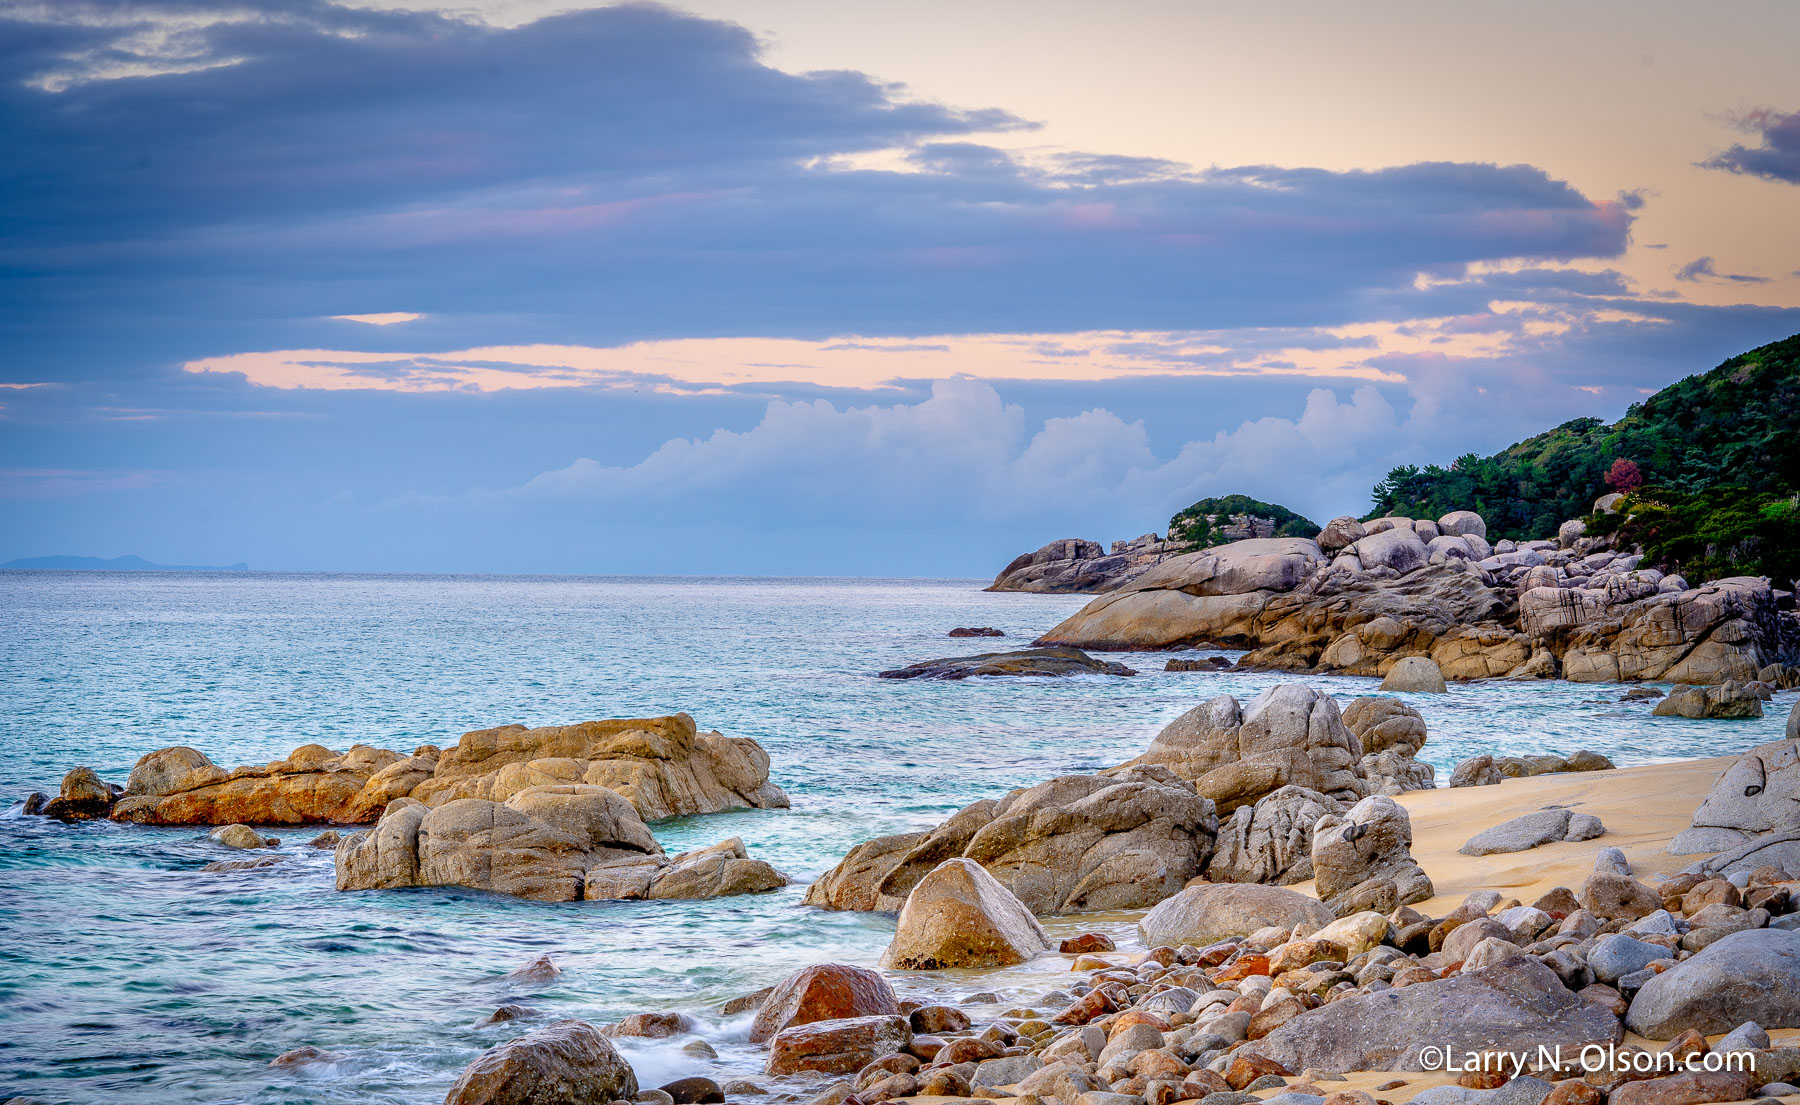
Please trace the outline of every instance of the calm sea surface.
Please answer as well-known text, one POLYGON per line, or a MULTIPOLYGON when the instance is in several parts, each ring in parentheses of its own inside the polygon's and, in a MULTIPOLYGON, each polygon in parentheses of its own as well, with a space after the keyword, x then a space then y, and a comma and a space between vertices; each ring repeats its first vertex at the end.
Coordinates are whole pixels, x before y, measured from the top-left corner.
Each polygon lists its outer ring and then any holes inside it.
MULTIPOLYGON (((964 803, 1063 773, 1107 767, 1140 753, 1161 725, 1214 693, 1250 696, 1290 676, 1162 673, 1162 655, 1127 657, 1138 678, 940 682, 879 681, 874 672, 922 658, 1022 645, 1083 604, 1080 596, 987 595, 978 581, 0 573, 0 802, 12 805, 0 819, 0 1100, 19 1093, 43 1102, 438 1103, 464 1063, 528 1025, 473 1026, 502 1000, 598 1021, 649 1008, 690 1011, 721 1058, 707 1061, 678 1050, 687 1039, 625 1045, 646 1086, 688 1073, 738 1077, 757 1067, 743 1021, 723 1022, 711 1009, 808 963, 836 959, 872 964, 891 932, 890 916, 829 914, 799 905, 804 885, 864 837, 927 826, 964 803), (464 891, 336 893, 329 854, 304 847, 309 831, 285 830, 280 866, 221 875, 200 868, 227 855, 199 830, 53 822, 17 816, 18 798, 84 763, 120 784, 142 752, 187 743, 226 766, 277 759, 299 744, 447 745, 470 728, 665 714, 680 709, 708 728, 761 741, 795 807, 676 820, 652 826, 670 852, 735 835, 797 880, 787 891, 708 902, 535 904, 464 891), (544 952, 566 972, 539 989, 510 989, 500 976, 544 952), (268 1070, 269 1059, 306 1044, 341 1057, 294 1073, 268 1070), (996 625, 1007 642, 945 639, 953 625, 996 625)), ((1624 764, 1731 752, 1781 736, 1787 707, 1755 723, 1651 719, 1648 704, 1617 702, 1620 687, 1555 684, 1456 686, 1448 696, 1413 696, 1432 734, 1423 754, 1441 774, 1466 755, 1595 749, 1624 764)), ((992 978, 943 976, 924 983, 952 996, 997 985, 992 978)), ((1342 700, 1374 691, 1374 679, 1310 679, 1342 700)), ((1045 981, 1024 971, 1002 985, 1042 990, 1045 981)))

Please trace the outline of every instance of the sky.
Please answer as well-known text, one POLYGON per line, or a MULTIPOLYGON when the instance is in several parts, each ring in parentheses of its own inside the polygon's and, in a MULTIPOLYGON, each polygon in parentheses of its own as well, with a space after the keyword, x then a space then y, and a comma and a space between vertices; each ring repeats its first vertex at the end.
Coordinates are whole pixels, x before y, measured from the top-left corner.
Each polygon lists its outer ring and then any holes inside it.
POLYGON ((670 6, 533 2, 338 4, 317 0, 0 0, 0 560, 64 553, 300 570, 990 576, 1018 553, 1069 535, 1107 541, 1162 529, 1174 511, 1201 497, 1246 492, 1321 520, 1369 509, 1369 489, 1390 467, 1489 452, 1576 416, 1614 417, 1655 389, 1800 328, 1800 8, 1790 3, 1293 3, 713 0, 670 6))

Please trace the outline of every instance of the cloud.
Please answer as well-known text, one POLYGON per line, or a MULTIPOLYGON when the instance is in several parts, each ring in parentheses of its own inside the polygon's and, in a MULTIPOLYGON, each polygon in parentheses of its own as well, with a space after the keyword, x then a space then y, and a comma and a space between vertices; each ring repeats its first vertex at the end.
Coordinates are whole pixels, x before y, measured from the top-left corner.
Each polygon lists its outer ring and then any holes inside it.
POLYGON ((1702 256, 1684 265, 1676 267, 1673 271, 1676 280, 1687 282, 1713 281, 1746 284, 1755 284, 1768 283, 1770 278, 1754 275, 1744 274, 1722 273, 1716 270, 1714 259, 1710 256, 1702 256))
POLYGON ((1735 143, 1726 150, 1698 163, 1700 167, 1759 177, 1770 181, 1800 184, 1800 112, 1784 113, 1772 108, 1758 108, 1727 118, 1740 129, 1761 136, 1761 145, 1753 147, 1735 143))
POLYGON ((1021 407, 1009 404, 986 382, 963 379, 932 383, 929 397, 918 403, 840 408, 829 401, 771 402, 758 424, 742 432, 719 430, 704 439, 672 439, 636 464, 607 466, 584 457, 505 492, 473 492, 468 501, 490 507, 503 502, 581 504, 591 510, 629 512, 639 523, 660 524, 701 516, 727 526, 774 530, 823 524, 848 530, 1038 527, 1045 541, 1068 530, 1115 535, 1156 526, 1179 507, 1207 495, 1243 491, 1325 517, 1360 503, 1385 469, 1416 448, 1420 432, 1432 433, 1426 410, 1407 420, 1371 385, 1355 387, 1345 402, 1333 388, 1314 388, 1297 417, 1262 417, 1183 446, 1165 460, 1155 455, 1142 421, 1127 421, 1104 407, 1044 420, 1033 432, 1021 407))
POLYGON ((420 314, 407 312, 384 312, 365 314, 347 314, 330 316, 335 320, 347 321, 376 326, 386 326, 415 321, 425 316, 420 314))
POLYGON ((259 387, 293 390, 428 392, 561 388, 625 388, 690 393, 735 389, 783 390, 790 385, 875 390, 957 375, 991 380, 1100 381, 1149 376, 1198 378, 1241 375, 1335 377, 1395 382, 1401 379, 1379 365, 1384 357, 1427 353, 1476 360, 1496 357, 1620 310, 1621 280, 1612 273, 1514 271, 1437 284, 1432 290, 1470 302, 1445 302, 1442 307, 1475 309, 1442 316, 1339 326, 1166 331, 1106 331, 929 335, 906 339, 841 336, 819 341, 784 338, 727 337, 648 341, 610 347, 541 344, 432 352, 305 349, 237 353, 188 361, 185 370, 199 375, 236 375, 259 387))
POLYGON ((296 348, 331 340, 326 319, 403 299, 439 339, 467 346, 542 342, 601 345, 679 336, 833 336, 1333 325, 1369 319, 1372 302, 1428 273, 1521 258, 1560 263, 1624 251, 1636 201, 1591 198, 1534 166, 1428 163, 1350 172, 1275 166, 1206 168, 1096 154, 1018 155, 983 143, 982 135, 1031 125, 1001 109, 937 105, 858 72, 788 73, 771 67, 744 28, 648 6, 606 6, 503 29, 429 13, 354 10, 293 0, 254 8, 189 3, 174 28, 165 8, 122 3, 0 8, 0 110, 9 120, 9 157, 0 172, 0 261, 14 274, 0 318, 24 364, 117 363, 119 352, 189 360, 238 329, 296 348))

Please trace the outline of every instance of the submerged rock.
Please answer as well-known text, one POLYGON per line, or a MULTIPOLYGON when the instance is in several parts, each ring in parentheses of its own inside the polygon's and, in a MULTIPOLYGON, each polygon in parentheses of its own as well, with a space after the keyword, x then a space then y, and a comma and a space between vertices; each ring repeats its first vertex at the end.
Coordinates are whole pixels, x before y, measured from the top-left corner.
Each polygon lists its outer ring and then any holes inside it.
POLYGON ((597 1101, 632 1100, 640 1090, 632 1068, 594 1026, 578 1020, 561 1020, 489 1049, 466 1067, 445 1098, 445 1105, 585 1105, 597 1101))
POLYGON ((254 849, 274 847, 280 843, 278 838, 264 836, 247 826, 240 824, 231 824, 214 829, 208 835, 210 840, 223 846, 236 849, 254 849))
POLYGON ((1053 647, 959 657, 948 657, 919 662, 903 668, 881 671, 879 677, 889 679, 910 679, 959 680, 977 676, 1060 677, 1083 674, 1130 676, 1137 672, 1121 664, 1099 660, 1078 649, 1053 647))
POLYGON ((993 637, 1003 637, 1007 635, 1003 631, 993 627, 958 627, 950 630, 946 636, 953 638, 993 637))
POLYGON ((881 959, 882 966, 895 970, 935 970, 951 968, 1012 966, 1049 949, 1049 940, 1033 915, 1003 886, 974 861, 955 857, 943 862, 921 880, 908 897, 898 919, 895 936, 881 959))

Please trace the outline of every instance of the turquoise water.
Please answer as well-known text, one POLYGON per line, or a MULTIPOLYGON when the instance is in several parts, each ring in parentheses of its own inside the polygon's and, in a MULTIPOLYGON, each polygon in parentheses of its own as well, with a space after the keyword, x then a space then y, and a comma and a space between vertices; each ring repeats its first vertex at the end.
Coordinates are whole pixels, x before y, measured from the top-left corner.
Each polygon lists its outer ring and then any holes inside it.
MULTIPOLYGON (((878 680, 875 671, 923 658, 1022 645, 1083 604, 1080 596, 988 595, 973 581, 0 573, 0 793, 15 809, 0 819, 0 1098, 22 1093, 44 1102, 437 1103, 467 1060, 529 1025, 472 1026, 502 1000, 598 1021, 649 1008, 693 1012, 721 1059, 706 1061, 678 1051, 681 1041, 624 1044, 647 1086, 684 1074, 738 1077, 759 1066, 742 1022, 724 1023, 708 1009, 814 961, 873 962, 892 930, 890 917, 823 913, 798 905, 803 885, 864 837, 920 827, 967 802, 1059 774, 1108 766, 1137 755, 1165 722, 1214 693, 1249 696, 1290 676, 1162 673, 1162 655, 1126 657, 1140 677, 946 683, 878 680), (795 808, 682 819, 653 826, 670 850, 735 836, 798 880, 785 892, 702 903, 528 903, 463 891, 336 893, 329 855, 303 846, 310 832, 283 831, 284 864, 233 874, 199 870, 225 854, 196 829, 58 823, 16 816, 17 798, 86 763, 118 783, 145 750, 191 744, 222 764, 269 761, 308 741, 340 749, 359 741, 403 750, 514 720, 535 725, 679 711, 706 727, 760 740, 795 808), (566 971, 544 988, 511 990, 500 976, 544 952, 566 971), (292 1073, 268 1070, 270 1058, 305 1044, 339 1054, 340 1060, 292 1073), (946 640, 955 625, 998 625, 1008 641, 946 640)), ((1650 719, 1648 704, 1619 704, 1617 687, 1501 683, 1414 698, 1431 728, 1424 756, 1441 772, 1475 752, 1604 751, 1621 765, 1734 751, 1781 736, 1788 701, 1757 723, 1650 719)), ((951 996, 999 984, 991 979, 945 977, 919 982, 951 996)), ((1345 700, 1373 690, 1373 679, 1309 679, 1345 700)), ((1027 972, 1004 986, 1045 988, 1027 972)))

